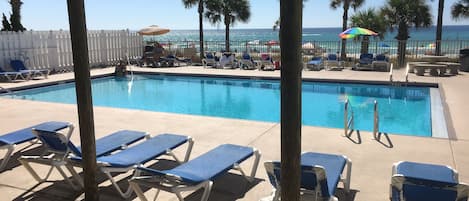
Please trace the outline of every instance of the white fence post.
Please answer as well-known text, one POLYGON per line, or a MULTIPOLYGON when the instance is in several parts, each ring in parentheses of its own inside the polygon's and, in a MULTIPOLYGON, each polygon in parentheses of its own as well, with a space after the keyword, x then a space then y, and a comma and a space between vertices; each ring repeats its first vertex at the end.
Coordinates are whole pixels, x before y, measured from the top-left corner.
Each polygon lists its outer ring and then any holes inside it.
POLYGON ((51 68, 55 68, 54 69, 59 67, 59 59, 58 52, 57 39, 57 35, 51 30, 48 35, 47 38, 46 49, 47 47, 47 58, 49 66, 47 67, 51 68))
MULTIPOLYGON (((71 40, 69 31, 54 31, 37 31, 15 32, 0 32, 0 67, 9 67, 10 60, 17 59, 24 61, 26 66, 31 69, 53 69, 57 71, 61 71, 71 69, 73 63, 71 45, 71 40)), ((110 65, 126 57, 133 58, 137 56, 141 56, 143 47, 143 37, 134 32, 128 30, 88 31, 88 42, 90 62, 90 66, 106 65, 110 65)))

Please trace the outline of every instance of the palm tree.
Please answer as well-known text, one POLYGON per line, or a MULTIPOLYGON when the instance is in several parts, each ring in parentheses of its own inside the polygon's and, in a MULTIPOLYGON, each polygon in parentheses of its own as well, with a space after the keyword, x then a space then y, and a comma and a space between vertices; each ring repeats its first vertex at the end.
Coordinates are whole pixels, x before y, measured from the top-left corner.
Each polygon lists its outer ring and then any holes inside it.
POLYGON ((437 25, 436 30, 435 55, 439 56, 440 54, 441 56, 441 45, 442 33, 443 19, 444 1, 445 0, 439 0, 438 9, 437 25))
POLYGON ((460 19, 465 18, 469 18, 469 0, 460 0, 452 5, 451 12, 452 18, 457 20, 460 19))
MULTIPOLYGON (((342 31, 344 31, 347 29, 348 17, 348 12, 351 6, 354 10, 355 10, 361 6, 364 2, 364 0, 331 0, 330 6, 332 9, 336 9, 340 7, 342 5, 344 11, 343 14, 343 20, 342 31)), ((346 39, 342 39, 341 54, 341 59, 344 60, 346 59, 346 39)))
MULTIPOLYGON (((351 24, 349 24, 353 27, 360 27, 369 29, 374 31, 378 33, 378 37, 382 40, 384 39, 384 35, 386 31, 387 27, 386 23, 381 13, 377 13, 376 9, 371 8, 364 11, 361 11, 351 16, 351 24)), ((364 36, 360 37, 355 37, 356 40, 362 39, 361 51, 362 55, 364 53, 368 53, 369 41, 369 36, 364 36)))
POLYGON ((205 0, 182 0, 183 4, 184 4, 185 8, 191 8, 196 5, 198 5, 199 21, 199 38, 200 46, 199 44, 200 50, 200 58, 202 59, 204 56, 204 52, 203 28, 203 16, 204 10, 205 0))
POLYGON ((216 24, 222 21, 222 17, 225 25, 225 50, 230 52, 230 46, 229 42, 230 40, 229 33, 230 29, 230 25, 233 25, 236 21, 247 22, 250 17, 250 5, 248 0, 206 0, 206 6, 207 10, 205 13, 205 15, 209 20, 212 24, 216 24))
POLYGON ((429 27, 432 23, 432 18, 430 10, 430 6, 427 4, 425 0, 387 0, 386 4, 381 10, 381 11, 386 19, 388 25, 390 25, 390 30, 392 31, 397 27, 397 36, 395 37, 398 41, 398 59, 397 63, 399 67, 403 67, 405 64, 406 43, 408 38, 410 38, 409 33, 409 27, 413 26, 417 28, 422 27, 429 27))

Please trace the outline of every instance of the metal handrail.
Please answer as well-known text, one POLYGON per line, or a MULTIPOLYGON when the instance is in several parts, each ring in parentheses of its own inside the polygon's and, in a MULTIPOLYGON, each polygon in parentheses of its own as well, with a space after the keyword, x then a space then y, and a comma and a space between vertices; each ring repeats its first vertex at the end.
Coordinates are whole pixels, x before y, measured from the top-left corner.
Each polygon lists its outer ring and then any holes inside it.
POLYGON ((379 118, 378 107, 378 103, 375 99, 374 102, 374 116, 373 121, 374 119, 373 125, 374 123, 373 128, 373 134, 376 140, 377 137, 377 133, 378 135, 380 134, 379 129, 379 118))
POLYGON ((408 79, 410 66, 407 62, 406 69, 405 79, 406 83, 408 83, 408 79))
POLYGON ((354 126, 354 116, 353 111, 350 105, 350 103, 348 99, 346 99, 344 107, 344 133, 346 137, 347 135, 348 137, 350 128, 353 130, 354 126), (350 113, 351 111, 350 119, 348 114, 349 112, 349 105, 350 107, 350 113))
POLYGON ((391 84, 393 81, 393 65, 391 62, 390 66, 390 70, 389 77, 391 84))
POLYGON ((11 93, 13 92, 7 88, 1 87, 0 85, 0 91, 4 91, 8 93, 6 94, 11 93))

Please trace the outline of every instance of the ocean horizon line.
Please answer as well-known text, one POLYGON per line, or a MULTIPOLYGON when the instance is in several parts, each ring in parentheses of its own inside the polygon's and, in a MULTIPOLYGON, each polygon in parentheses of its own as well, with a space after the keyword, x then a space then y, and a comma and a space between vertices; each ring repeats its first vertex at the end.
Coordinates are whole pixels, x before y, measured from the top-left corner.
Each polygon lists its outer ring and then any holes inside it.
MULTIPOLYGON (((272 27, 268 28, 267 27, 265 28, 259 27, 261 28, 230 28, 230 32, 232 30, 260 30, 273 29, 272 27)), ((301 29, 342 29, 342 27, 304 27, 301 29)), ((205 29, 204 27, 204 31, 224 31, 224 25, 223 27, 217 28, 209 28, 205 29)), ((443 27, 469 27, 469 25, 443 25, 443 27)), ((200 29, 172 29, 170 30, 179 31, 197 31, 200 29)), ((436 25, 433 25, 429 27, 421 27, 417 29, 429 29, 436 28, 436 25)), ((411 29, 416 29, 415 27, 411 27, 411 29)), ((279 30, 278 28, 277 31, 279 30)))

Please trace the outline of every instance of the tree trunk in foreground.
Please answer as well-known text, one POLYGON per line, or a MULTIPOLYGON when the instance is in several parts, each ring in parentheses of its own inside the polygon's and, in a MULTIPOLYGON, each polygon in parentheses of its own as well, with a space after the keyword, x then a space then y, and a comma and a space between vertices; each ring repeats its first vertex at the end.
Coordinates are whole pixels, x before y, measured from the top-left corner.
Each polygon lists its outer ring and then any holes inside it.
POLYGON ((96 151, 95 140, 94 121, 92 99, 90 73, 87 39, 87 34, 85 17, 84 0, 67 0, 70 29, 75 77, 77 102, 79 122, 79 127, 82 151, 82 165, 84 173, 84 185, 85 201, 98 201, 99 197, 96 176, 97 167, 96 162, 96 151))
POLYGON ((300 197, 300 163, 301 141, 301 83, 302 65, 301 53, 302 31, 302 0, 280 0, 280 14, 281 18, 280 33, 281 57, 282 68, 281 73, 281 179, 280 185, 281 193, 281 200, 290 201, 299 201, 300 197))

